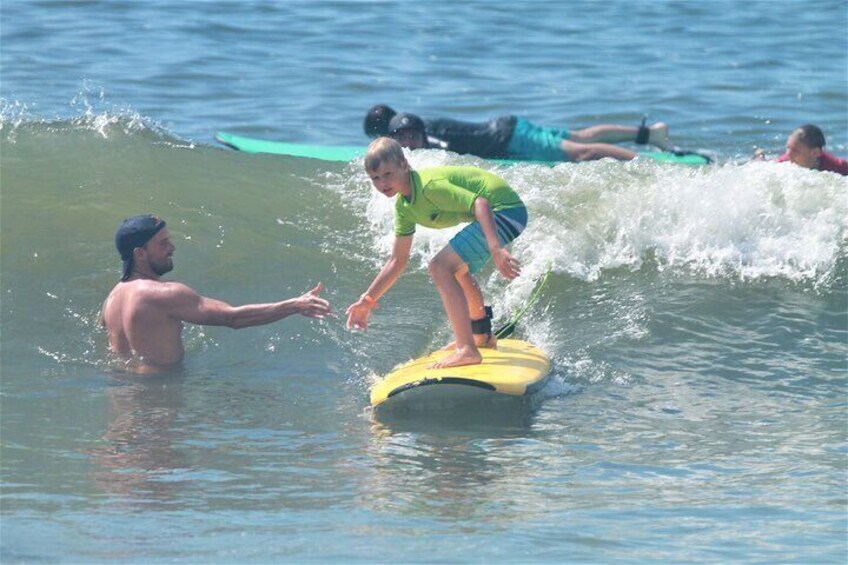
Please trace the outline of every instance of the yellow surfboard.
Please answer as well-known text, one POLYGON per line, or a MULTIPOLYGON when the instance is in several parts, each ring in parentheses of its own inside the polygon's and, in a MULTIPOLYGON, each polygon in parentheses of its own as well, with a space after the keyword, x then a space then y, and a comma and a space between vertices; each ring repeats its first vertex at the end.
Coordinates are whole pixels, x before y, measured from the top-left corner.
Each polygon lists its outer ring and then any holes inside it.
POLYGON ((421 401, 454 403, 477 399, 510 397, 519 399, 530 395, 540 389, 547 379, 550 367, 550 359, 540 349, 525 341, 514 339, 498 340, 498 349, 480 349, 483 359, 482 364, 441 369, 426 369, 429 365, 450 353, 450 351, 438 351, 398 366, 371 389, 371 403, 375 408, 392 405, 417 403, 421 401))

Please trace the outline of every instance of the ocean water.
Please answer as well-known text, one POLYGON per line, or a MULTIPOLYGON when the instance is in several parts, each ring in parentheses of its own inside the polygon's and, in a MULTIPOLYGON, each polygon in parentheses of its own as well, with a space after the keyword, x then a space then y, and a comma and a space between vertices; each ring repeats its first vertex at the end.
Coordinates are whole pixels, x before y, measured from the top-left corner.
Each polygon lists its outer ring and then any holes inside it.
POLYGON ((5 563, 525 562, 532 563, 844 563, 848 557, 848 180, 833 174, 747 160, 756 146, 778 155, 790 130, 807 121, 823 126, 832 153, 848 154, 848 6, 844 1, 802 2, 314 2, 73 2, 56 0, 0 3, 0 519, 0 559, 5 563), (646 162, 503 166, 437 151, 411 153, 412 165, 472 164, 496 171, 516 187, 529 207, 532 223, 512 247, 525 272, 508 283, 487 267, 479 281, 500 317, 522 306, 548 268, 552 275, 517 332, 549 353, 554 367, 540 407, 516 420, 482 409, 463 421, 423 418, 386 422, 369 411, 368 388, 394 365, 441 345, 451 337, 425 266, 452 233, 420 230, 411 262, 364 334, 345 331, 342 312, 365 289, 391 248, 391 203, 372 190, 360 164, 238 153, 215 145, 216 130, 294 142, 364 144, 361 117, 377 101, 428 116, 480 119, 513 112, 542 124, 572 126, 666 120, 677 145, 713 152, 718 164, 694 168, 646 162), (98 312, 120 269, 112 238, 119 219, 146 211, 165 217, 177 245, 173 278, 232 304, 288 299, 322 282, 340 317, 319 322, 300 318, 243 330, 190 326, 185 331, 187 354, 183 371, 157 378, 128 377, 109 360, 98 312))

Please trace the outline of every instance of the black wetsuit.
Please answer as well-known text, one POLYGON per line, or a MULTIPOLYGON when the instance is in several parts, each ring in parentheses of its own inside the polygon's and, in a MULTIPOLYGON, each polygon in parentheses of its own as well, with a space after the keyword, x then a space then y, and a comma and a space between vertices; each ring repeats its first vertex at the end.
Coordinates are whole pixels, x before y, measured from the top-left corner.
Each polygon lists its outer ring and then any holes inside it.
POLYGON ((466 122, 448 119, 438 119, 424 120, 428 141, 431 147, 440 148, 462 154, 471 154, 485 158, 508 158, 507 150, 515 128, 517 120, 516 116, 509 115, 494 118, 486 122, 478 123, 466 122))

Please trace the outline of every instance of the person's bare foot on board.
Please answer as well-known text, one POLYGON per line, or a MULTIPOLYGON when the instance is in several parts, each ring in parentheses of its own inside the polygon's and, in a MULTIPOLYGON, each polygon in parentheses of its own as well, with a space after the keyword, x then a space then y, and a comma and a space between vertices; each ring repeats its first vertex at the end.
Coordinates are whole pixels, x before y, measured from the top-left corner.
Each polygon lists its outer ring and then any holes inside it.
MULTIPOLYGON (((497 349, 497 337, 493 334, 473 334, 475 345, 479 348, 484 348, 497 349)), ((453 341, 439 349, 439 351, 448 351, 456 348, 456 341, 453 341)))
POLYGON ((478 348, 482 348, 497 349, 497 344, 498 340, 495 334, 494 333, 490 334, 474 334, 475 344, 478 348))
POLYGON ((480 364, 482 361, 482 357, 476 349, 472 350, 464 347, 458 349, 453 353, 432 364, 427 367, 429 369, 438 369, 471 365, 480 364))

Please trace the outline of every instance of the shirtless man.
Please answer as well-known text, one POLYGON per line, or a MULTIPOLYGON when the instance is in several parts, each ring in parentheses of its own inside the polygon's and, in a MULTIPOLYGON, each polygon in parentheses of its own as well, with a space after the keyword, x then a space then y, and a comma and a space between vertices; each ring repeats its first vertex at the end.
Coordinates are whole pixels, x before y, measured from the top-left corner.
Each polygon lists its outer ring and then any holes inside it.
POLYGON ((115 238, 116 246, 123 260, 123 272, 121 280, 112 290, 103 305, 101 323, 108 333, 110 351, 127 361, 128 369, 138 373, 157 373, 179 366, 184 356, 182 337, 183 322, 202 325, 227 326, 235 329, 268 324, 294 314, 320 319, 332 313, 328 301, 318 296, 323 287, 321 283, 302 296, 279 302, 247 305, 235 307, 222 301, 202 296, 187 286, 177 282, 163 281, 159 278, 173 269, 172 255, 175 249, 164 221, 152 215, 138 215, 126 219, 119 225, 115 238))

